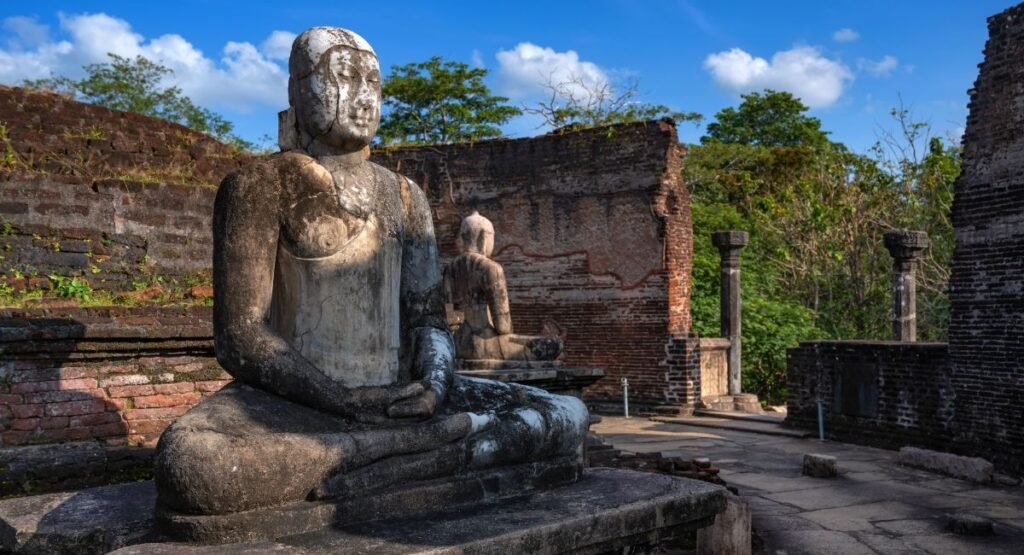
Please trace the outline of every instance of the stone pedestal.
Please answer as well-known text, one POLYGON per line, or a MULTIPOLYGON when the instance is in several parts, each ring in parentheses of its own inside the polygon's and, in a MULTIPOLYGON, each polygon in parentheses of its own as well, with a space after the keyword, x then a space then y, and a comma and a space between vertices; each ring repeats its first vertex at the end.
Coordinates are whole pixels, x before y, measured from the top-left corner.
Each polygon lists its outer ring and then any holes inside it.
POLYGON ((598 368, 580 368, 566 367, 559 361, 517 361, 495 360, 464 360, 459 362, 457 373, 461 375, 506 382, 518 383, 540 388, 553 393, 581 397, 584 388, 596 382, 605 375, 605 370, 598 368))
POLYGON ((892 284, 893 300, 893 336, 895 341, 916 341, 916 279, 914 273, 914 266, 920 255, 929 245, 928 235, 922 231, 897 230, 884 233, 884 244, 893 258, 892 284))
MULTIPOLYGON (((0 551, 32 553, 103 553, 120 548, 118 554, 253 553, 373 553, 396 554, 451 552, 494 553, 590 553, 642 551, 663 541, 711 524, 717 514, 726 508, 726 488, 700 481, 642 472, 612 469, 591 469, 576 483, 498 502, 451 499, 422 506, 418 511, 400 514, 409 508, 384 499, 359 522, 339 522, 329 517, 319 528, 299 533, 273 533, 264 541, 216 545, 168 543, 154 529, 155 490, 150 482, 0 501, 0 551)), ((275 527, 304 527, 307 516, 281 511, 276 516, 275 527)), ((485 490, 500 485, 483 479, 477 485, 485 490)))

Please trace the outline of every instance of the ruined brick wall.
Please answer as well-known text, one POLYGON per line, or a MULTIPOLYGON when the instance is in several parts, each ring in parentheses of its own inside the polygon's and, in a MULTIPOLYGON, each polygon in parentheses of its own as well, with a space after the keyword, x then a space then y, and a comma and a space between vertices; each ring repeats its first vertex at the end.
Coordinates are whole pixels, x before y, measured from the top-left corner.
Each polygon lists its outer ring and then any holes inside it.
POLYGON ((141 115, 73 101, 61 95, 0 85, 0 178, 29 175, 45 175, 64 181, 89 182, 100 179, 113 179, 155 181, 213 186, 248 159, 237 150, 183 126, 141 115))
POLYGON ((692 242, 688 191, 680 178, 681 156, 673 123, 657 121, 526 139, 489 141, 473 144, 387 150, 374 154, 374 160, 412 178, 425 190, 434 212, 438 242, 444 260, 457 253, 456 238, 461 219, 475 209, 493 221, 496 231, 494 258, 504 266, 508 282, 513 320, 517 332, 539 334, 545 327, 564 330, 567 365, 606 368, 607 376, 586 392, 589 402, 611 406, 621 404, 620 378, 629 378, 632 402, 652 407, 690 402, 699 391, 697 341, 689 336, 689 303, 692 242))
POLYGON ((21 277, 56 275, 83 277, 96 289, 132 290, 132 282, 145 281, 148 274, 175 277, 208 271, 212 254, 210 233, 215 187, 221 179, 250 158, 237 150, 184 127, 153 118, 73 101, 60 95, 0 86, 0 253, 5 281, 19 289, 26 286, 21 277))
POLYGON ((823 400, 826 436, 833 439, 890 448, 912 445, 929 448, 946 449, 951 448, 952 428, 955 414, 953 377, 947 345, 937 343, 905 343, 890 341, 812 341, 787 351, 788 386, 787 425, 809 430, 817 430, 817 400, 823 400))
POLYGON ((219 389, 231 379, 214 360, 210 308, 104 308, 63 310, 58 312, 0 310, 0 447, 95 440, 109 446, 153 446, 164 428, 206 396, 219 389))
POLYGON ((212 212, 215 188, 108 180, 91 183, 69 183, 48 177, 35 177, 0 181, 0 253, 4 258, 1 267, 8 283, 36 275, 82 276, 96 289, 132 290, 132 283, 152 274, 175 277, 209 272, 212 256, 212 212))
POLYGON ((954 366, 953 383, 956 390, 957 432, 959 442, 976 446, 978 454, 1017 471, 1024 471, 1024 5, 1019 5, 989 19, 989 39, 985 48, 985 58, 971 94, 970 111, 964 136, 962 173, 956 184, 952 215, 956 234, 951 283, 950 350, 954 366))

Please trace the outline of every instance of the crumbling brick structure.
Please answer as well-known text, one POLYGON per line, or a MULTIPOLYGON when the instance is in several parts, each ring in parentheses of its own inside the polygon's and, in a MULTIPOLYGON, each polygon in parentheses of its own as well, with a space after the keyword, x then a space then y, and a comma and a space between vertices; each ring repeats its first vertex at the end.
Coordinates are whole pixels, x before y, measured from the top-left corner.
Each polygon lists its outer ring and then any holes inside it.
POLYGON ((971 93, 970 110, 963 142, 962 174, 957 182, 952 212, 956 236, 951 283, 950 355, 952 359, 958 441, 978 447, 977 453, 1024 472, 1024 5, 1019 5, 989 19, 989 36, 979 74, 971 93))
POLYGON ((676 412, 688 410, 699 397, 699 342, 690 335, 689 299, 692 246, 689 194, 681 179, 681 152, 673 123, 664 120, 524 139, 489 141, 471 144, 395 149, 375 153, 374 160, 412 178, 424 188, 435 214, 436 231, 443 260, 457 254, 456 239, 461 219, 475 209, 495 223, 495 259, 505 267, 514 325, 523 333, 538 334, 546 329, 565 333, 566 365, 606 368, 607 376, 585 392, 585 398, 595 407, 618 410, 622 402, 621 378, 627 378, 634 408, 676 412))
POLYGON ((250 157, 201 133, 158 119, 76 102, 58 94, 0 86, 0 246, 7 283, 21 289, 26 286, 17 275, 83 277, 96 289, 131 290, 133 282, 145 281, 150 276, 180 277, 209 271, 212 243, 210 234, 215 188, 222 178, 245 162, 250 157))
POLYGON ((893 447, 905 444, 944 449, 987 458, 1004 471, 1024 473, 1024 3, 990 18, 985 58, 971 94, 970 111, 963 143, 962 173, 956 184, 952 213, 956 239, 950 287, 951 311, 948 345, 895 342, 810 342, 788 352, 789 424, 814 429, 818 398, 825 404, 826 431, 830 436, 850 441, 893 447))

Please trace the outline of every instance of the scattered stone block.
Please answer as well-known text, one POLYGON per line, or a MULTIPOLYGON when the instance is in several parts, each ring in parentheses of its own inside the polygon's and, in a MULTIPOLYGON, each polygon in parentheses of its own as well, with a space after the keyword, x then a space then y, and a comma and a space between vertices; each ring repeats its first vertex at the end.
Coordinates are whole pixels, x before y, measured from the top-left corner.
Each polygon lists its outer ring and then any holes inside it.
POLYGON ((897 463, 902 465, 936 472, 950 476, 978 483, 988 483, 993 480, 994 470, 993 464, 979 457, 968 457, 912 447, 902 447, 899 452, 897 459, 897 463))
POLYGON ((750 555, 752 551, 752 545, 751 526, 752 516, 750 507, 735 496, 728 496, 725 510, 716 516, 714 523, 710 526, 699 530, 697 534, 697 555, 750 555))
POLYGON ((837 462, 836 457, 822 454, 805 454, 802 467, 802 474, 806 476, 818 478, 834 478, 838 475, 837 462))
POLYGON ((972 536, 985 536, 993 534, 993 526, 992 522, 979 516, 963 513, 957 513, 949 516, 949 527, 952 532, 959 535, 972 536))

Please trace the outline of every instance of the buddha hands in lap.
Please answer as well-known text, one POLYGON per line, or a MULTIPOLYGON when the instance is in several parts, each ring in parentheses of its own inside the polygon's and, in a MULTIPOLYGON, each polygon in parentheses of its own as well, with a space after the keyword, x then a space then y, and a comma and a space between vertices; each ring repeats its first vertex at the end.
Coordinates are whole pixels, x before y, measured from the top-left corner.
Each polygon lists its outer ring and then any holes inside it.
POLYGON ((175 512, 200 515, 232 513, 309 499, 355 496, 400 483, 436 478, 507 464, 580 456, 589 416, 580 401, 527 387, 453 376, 453 343, 445 322, 442 278, 429 207, 422 191, 412 181, 368 161, 365 153, 379 123, 381 100, 379 64, 371 47, 358 35, 340 28, 318 27, 304 32, 294 42, 289 63, 289 110, 282 116, 282 153, 254 162, 226 178, 219 188, 214 209, 214 325, 217 359, 236 381, 195 407, 166 430, 158 446, 156 476, 161 508, 175 512))

